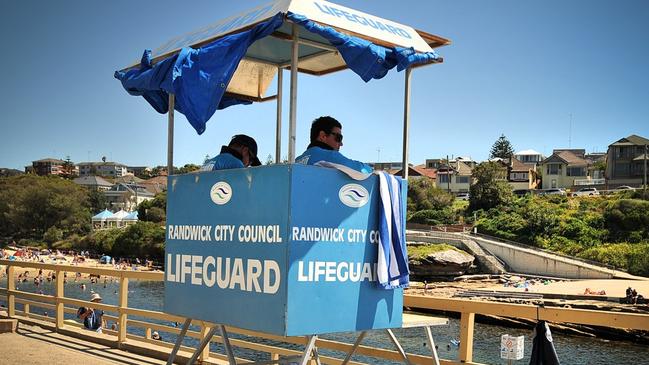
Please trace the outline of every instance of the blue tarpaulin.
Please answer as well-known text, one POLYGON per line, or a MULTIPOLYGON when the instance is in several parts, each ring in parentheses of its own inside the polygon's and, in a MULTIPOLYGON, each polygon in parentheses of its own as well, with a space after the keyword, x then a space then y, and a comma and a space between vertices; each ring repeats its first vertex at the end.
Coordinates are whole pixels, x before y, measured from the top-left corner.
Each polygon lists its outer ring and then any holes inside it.
POLYGON ((378 45, 364 39, 343 34, 328 26, 321 25, 310 20, 303 16, 289 12, 287 18, 292 21, 303 26, 304 28, 325 38, 340 52, 348 67, 361 77, 366 82, 375 79, 383 78, 389 70, 397 66, 397 70, 401 71, 414 64, 427 63, 440 58, 435 52, 418 53, 412 48, 395 47, 389 48, 378 45))
MULTIPOLYGON (((198 134, 203 134, 206 123, 216 110, 239 104, 251 104, 248 100, 224 96, 228 85, 239 63, 252 43, 271 34, 283 24, 285 14, 279 13, 270 19, 260 23, 248 30, 225 36, 197 49, 186 47, 181 49, 179 53, 152 64, 151 52, 147 50, 143 54, 139 68, 126 71, 116 71, 115 76, 122 84, 129 94, 142 97, 160 113, 166 113, 168 109, 168 95, 172 92, 175 96, 175 110, 185 115, 198 134)), ((432 62, 440 57, 434 52, 418 53, 412 48, 393 47, 389 48, 381 46, 360 38, 341 33, 330 27, 320 25, 300 15, 288 12, 286 18, 325 38, 339 51, 347 65, 366 82, 384 77, 391 68, 397 67, 398 72, 414 64, 432 62)))

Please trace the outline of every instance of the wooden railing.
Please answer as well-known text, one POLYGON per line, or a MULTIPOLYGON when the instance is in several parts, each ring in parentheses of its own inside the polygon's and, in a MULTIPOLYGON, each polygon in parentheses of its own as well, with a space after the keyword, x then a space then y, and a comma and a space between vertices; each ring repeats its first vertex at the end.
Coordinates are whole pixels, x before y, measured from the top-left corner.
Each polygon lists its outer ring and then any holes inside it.
MULTIPOLYGON (((59 331, 82 327, 64 320, 64 313, 76 313, 76 307, 88 305, 116 315, 105 315, 106 319, 118 322, 117 330, 104 329, 104 333, 112 337, 111 346, 123 348, 130 340, 172 348, 172 343, 150 339, 152 331, 178 334, 180 329, 162 324, 132 319, 127 316, 138 316, 149 319, 183 323, 185 318, 161 312, 128 307, 128 294, 129 280, 163 281, 163 272, 124 271, 111 269, 0 260, 0 266, 8 266, 7 288, 0 288, 0 296, 6 296, 8 316, 23 320, 32 319, 53 323, 54 328, 59 331), (63 277, 64 272, 92 274, 119 278, 119 299, 117 305, 99 304, 65 297, 63 277), (37 294, 16 290, 15 273, 18 267, 34 268, 53 271, 56 275, 54 295, 37 294), (54 311, 53 317, 31 313, 32 306, 54 311), (138 336, 127 332, 127 328, 141 328, 146 335, 138 336), (23 311, 16 310, 16 304, 23 304, 23 311)), ((476 314, 493 315, 512 318, 542 319, 557 323, 573 323, 649 331, 649 315, 564 308, 546 308, 530 305, 472 301, 467 299, 435 298, 427 296, 404 295, 404 306, 414 309, 436 310, 460 313, 460 337, 459 360, 440 360, 441 364, 451 365, 468 364, 479 364, 473 362, 473 333, 476 314)), ((252 340, 230 339, 233 346, 269 354, 270 358, 276 359, 280 356, 297 355, 300 351, 257 343, 252 340)), ((261 338, 292 344, 306 345, 306 338, 277 336, 241 329, 228 327, 228 331, 245 336, 261 338)), ((361 345, 355 353, 359 355, 394 361, 401 361, 398 351, 361 345)), ((322 339, 318 339, 317 347, 345 353, 351 349, 352 344, 322 339)), ((194 320, 193 324, 199 327, 199 331, 188 330, 187 336, 199 340, 206 336, 213 323, 194 320)), ((407 354, 412 364, 431 364, 431 357, 416 354, 407 354)), ((200 356, 201 361, 211 358, 226 359, 224 355, 211 352, 207 346, 200 356)), ((342 359, 329 356, 321 356, 322 362, 328 364, 340 364, 342 359)), ((130 345, 128 350, 148 354, 146 346, 140 347, 130 345)), ((215 336, 212 342, 220 342, 222 338, 215 336)), ((187 347, 180 347, 185 351, 193 351, 187 347)), ((356 361, 349 364, 361 364, 356 361)))

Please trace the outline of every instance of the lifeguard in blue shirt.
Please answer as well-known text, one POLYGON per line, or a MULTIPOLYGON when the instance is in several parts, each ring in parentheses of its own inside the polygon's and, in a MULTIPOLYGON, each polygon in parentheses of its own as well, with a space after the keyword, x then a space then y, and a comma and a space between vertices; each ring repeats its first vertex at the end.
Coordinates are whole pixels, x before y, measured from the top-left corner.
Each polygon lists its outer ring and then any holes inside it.
POLYGON ((325 161, 342 165, 363 173, 371 173, 372 169, 369 165, 346 157, 339 152, 340 147, 343 145, 342 124, 335 119, 329 116, 322 116, 313 121, 310 132, 310 140, 311 142, 304 153, 295 159, 297 163, 313 165, 321 161, 325 161))
POLYGON ((240 134, 232 137, 232 138, 228 146, 222 146, 220 154, 211 159, 207 160, 201 168, 200 171, 210 171, 228 169, 242 168, 252 166, 257 166, 262 165, 257 157, 257 143, 253 138, 246 135, 240 134))

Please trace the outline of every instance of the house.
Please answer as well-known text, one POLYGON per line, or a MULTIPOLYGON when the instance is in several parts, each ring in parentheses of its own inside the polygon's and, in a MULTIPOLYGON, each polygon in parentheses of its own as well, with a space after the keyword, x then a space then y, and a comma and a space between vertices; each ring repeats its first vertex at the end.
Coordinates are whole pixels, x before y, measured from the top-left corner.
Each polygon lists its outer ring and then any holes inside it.
POLYGON ((588 181, 592 178, 588 175, 589 161, 585 159, 585 150, 573 149, 558 149, 553 151, 552 155, 541 162, 542 189, 557 188, 566 188, 571 189, 576 186, 588 184, 581 184, 582 181, 588 181))
POLYGON ((545 158, 542 154, 532 149, 526 149, 528 150, 523 150, 515 153, 513 156, 515 159, 524 164, 533 166, 534 170, 545 158))
POLYGON ((21 171, 16 169, 6 168, 0 168, 0 177, 7 177, 19 175, 23 174, 25 173, 21 171))
POLYGON ((41 176, 52 175, 79 175, 79 170, 73 163, 58 159, 50 158, 46 158, 40 160, 32 161, 32 166, 25 166, 25 173, 33 173, 41 176))
POLYGON ((167 176, 158 176, 151 178, 138 183, 138 185, 142 186, 147 190, 155 195, 167 189, 167 176))
POLYGON ((152 173, 153 169, 151 167, 145 166, 128 166, 127 168, 127 172, 132 174, 138 177, 147 176, 148 176, 152 173))
POLYGON ((119 183, 114 185, 108 190, 104 192, 107 202, 112 209, 121 209, 131 211, 135 209, 137 205, 143 202, 154 198, 154 194, 150 192, 140 185, 134 184, 119 183))
POLYGON ((113 185, 113 184, 98 176, 83 176, 77 178, 72 181, 75 183, 87 187, 87 188, 99 191, 106 191, 110 189, 113 185))
MULTIPOLYGON (((436 186, 436 169, 430 169, 426 168, 424 164, 415 166, 409 165, 408 170, 408 178, 411 179, 428 178, 433 182, 433 186, 436 186)), ((392 170, 391 174, 397 176, 402 176, 403 168, 398 170, 392 170)))
POLYGON ((540 183, 536 169, 536 162, 533 160, 528 160, 528 163, 524 163, 513 156, 510 160, 508 168, 508 184, 515 190, 522 190, 537 189, 540 183))
POLYGON ((403 168, 403 163, 401 162, 369 162, 368 165, 373 168, 373 170, 379 171, 394 170, 399 170, 403 168))
POLYGON ((436 172, 437 178, 437 186, 442 189, 446 190, 453 193, 463 193, 468 192, 472 182, 472 167, 461 160, 456 160, 454 161, 450 161, 448 165, 440 165, 436 172))
POLYGON ((649 147, 649 139, 635 135, 632 135, 615 142, 608 146, 606 165, 606 171, 605 175, 609 189, 622 185, 639 186, 643 184, 643 180, 646 173, 645 169, 649 159, 649 147))
POLYGON ((103 161, 101 162, 83 162, 78 164, 79 171, 79 175, 81 176, 98 175, 103 177, 107 177, 114 178, 125 176, 127 173, 127 166, 116 162, 109 162, 103 161))

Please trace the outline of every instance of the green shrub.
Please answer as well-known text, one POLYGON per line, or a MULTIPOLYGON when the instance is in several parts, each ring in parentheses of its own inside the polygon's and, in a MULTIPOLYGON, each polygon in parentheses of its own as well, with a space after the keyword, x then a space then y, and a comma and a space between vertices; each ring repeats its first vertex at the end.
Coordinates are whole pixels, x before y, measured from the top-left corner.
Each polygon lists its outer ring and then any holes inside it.
POLYGON ((609 241, 618 241, 640 242, 641 240, 649 238, 649 201, 633 199, 622 199, 612 202, 607 210, 605 210, 603 215, 605 226, 609 232, 609 241))
POLYGON ((624 243, 616 243, 602 245, 590 248, 578 254, 578 257, 600 262, 626 270, 630 273, 636 275, 649 276, 649 243, 636 244, 624 243))
POLYGON ((443 209, 437 209, 421 210, 414 213, 409 216, 408 222, 415 223, 431 225, 436 225, 451 224, 455 223, 457 217, 455 212, 452 208, 448 207, 443 209))

